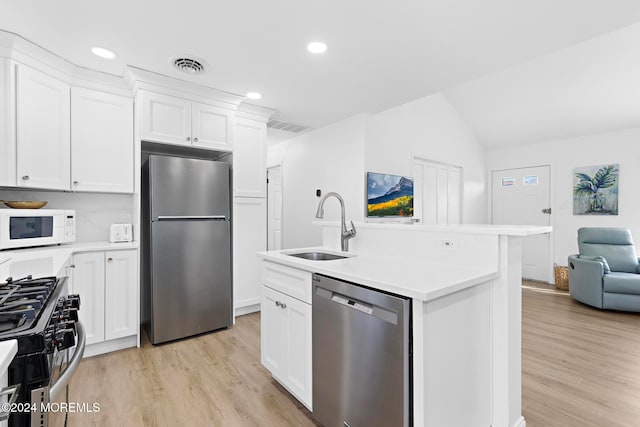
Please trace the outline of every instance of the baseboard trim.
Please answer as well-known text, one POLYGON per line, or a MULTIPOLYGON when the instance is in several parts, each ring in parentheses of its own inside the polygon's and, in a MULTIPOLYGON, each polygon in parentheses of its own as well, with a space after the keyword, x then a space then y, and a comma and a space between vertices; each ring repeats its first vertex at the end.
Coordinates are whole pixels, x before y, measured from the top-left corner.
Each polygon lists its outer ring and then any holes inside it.
POLYGON ((525 417, 520 416, 518 420, 513 424, 513 427, 526 427, 526 422, 524 418, 525 417))
POLYGON ((252 313, 258 312, 262 309, 260 303, 249 305, 248 305, 240 307, 236 307, 235 310, 235 317, 240 316, 252 313))
POLYGON ((90 357, 127 348, 137 347, 137 335, 132 335, 132 336, 111 340, 99 343, 92 344, 85 347, 83 358, 90 357))

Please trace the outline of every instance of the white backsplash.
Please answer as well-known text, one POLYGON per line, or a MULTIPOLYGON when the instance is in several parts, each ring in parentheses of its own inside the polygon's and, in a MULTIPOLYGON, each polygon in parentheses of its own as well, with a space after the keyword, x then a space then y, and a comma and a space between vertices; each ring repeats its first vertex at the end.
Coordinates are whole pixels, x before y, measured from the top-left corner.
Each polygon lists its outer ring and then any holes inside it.
MULTIPOLYGON (((472 225, 463 226, 423 226, 415 224, 396 224, 354 222, 357 232, 356 236, 349 241, 349 252, 362 253, 390 256, 400 256, 404 258, 412 258, 427 261, 468 265, 475 266, 497 265, 499 257, 498 233, 493 234, 487 233, 480 227, 482 231, 479 235, 472 225)), ((340 250, 340 223, 328 221, 317 221, 313 224, 322 227, 323 242, 321 246, 336 250, 340 250)))
MULTIPOLYGON (((48 202, 45 208, 52 209, 74 209, 76 213, 76 241, 80 242, 103 241, 109 241, 109 228, 112 223, 134 223, 133 216, 133 210, 134 196, 122 194, 78 193, 47 191, 20 190, 0 189, 0 200, 43 200, 48 202)), ((0 203, 0 209, 10 209, 0 203)))

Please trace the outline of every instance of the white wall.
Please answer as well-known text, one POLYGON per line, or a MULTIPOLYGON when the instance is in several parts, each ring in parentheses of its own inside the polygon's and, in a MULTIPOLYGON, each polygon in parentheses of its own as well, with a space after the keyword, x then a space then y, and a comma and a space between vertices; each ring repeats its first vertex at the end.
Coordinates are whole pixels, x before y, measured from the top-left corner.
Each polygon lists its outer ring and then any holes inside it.
MULTIPOLYGON (((323 194, 333 191, 339 193, 345 201, 347 220, 362 220, 364 211, 365 190, 364 154, 365 116, 361 114, 322 128, 317 129, 268 148, 267 167, 282 163, 283 208, 282 215, 282 249, 322 244, 321 228, 312 225, 319 200, 316 196, 316 189, 321 189, 323 194)), ((332 198, 325 202, 325 220, 340 220, 339 202, 332 198)))
POLYGON ((484 150, 460 116, 445 97, 439 93, 372 115, 367 124, 365 156, 365 170, 370 171, 411 176, 411 163, 415 155, 426 159, 463 167, 463 190, 462 223, 486 223, 486 178, 484 158, 484 150))
MULTIPOLYGON (((372 115, 361 114, 337 123, 321 128, 268 148, 267 163, 268 167, 283 162, 283 248, 298 247, 321 244, 321 233, 319 228, 312 225, 318 201, 314 189, 319 188, 324 192, 337 191, 345 198, 347 220, 363 220, 365 215, 366 171, 412 176, 412 159, 416 156, 435 161, 463 167, 463 206, 462 223, 486 223, 486 174, 483 149, 448 100, 441 94, 436 94, 372 115)), ((339 219, 338 203, 328 199, 325 219, 339 219)))
POLYGON ((133 195, 84 193, 57 192, 47 191, 13 190, 4 189, 0 191, 0 200, 41 200, 48 201, 45 209, 76 209, 76 241, 82 242, 95 241, 109 241, 109 228, 112 223, 133 223, 133 195))
POLYGON ((640 198, 636 189, 640 179, 640 128, 589 135, 568 139, 551 141, 518 147, 490 150, 486 154, 488 177, 492 170, 543 165, 551 166, 552 248, 554 261, 561 265, 567 265, 567 255, 577 253, 577 228, 589 226, 626 227, 631 229, 640 250, 640 198), (601 216, 573 215, 573 169, 577 167, 616 163, 620 165, 619 186, 619 216, 601 216))

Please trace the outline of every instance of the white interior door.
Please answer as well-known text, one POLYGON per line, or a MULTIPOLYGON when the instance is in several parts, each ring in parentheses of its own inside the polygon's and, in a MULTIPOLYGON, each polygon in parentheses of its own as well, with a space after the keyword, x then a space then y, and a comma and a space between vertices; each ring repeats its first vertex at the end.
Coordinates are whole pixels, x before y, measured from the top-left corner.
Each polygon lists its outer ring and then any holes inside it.
MULTIPOLYGON (((550 166, 545 166, 492 171, 492 223, 502 225, 537 225, 546 226, 550 225, 550 166)), ((550 234, 543 234, 524 238, 522 258, 523 262, 522 278, 550 282, 550 234)))
POLYGON ((282 167, 279 165, 267 169, 268 177, 268 240, 267 244, 268 250, 277 250, 281 249, 282 243, 281 227, 282 217, 282 167))
POLYGON ((414 218, 418 219, 425 225, 447 224, 460 224, 462 219, 462 198, 463 184, 461 167, 431 161, 415 157, 412 166, 412 172, 414 180, 414 218))

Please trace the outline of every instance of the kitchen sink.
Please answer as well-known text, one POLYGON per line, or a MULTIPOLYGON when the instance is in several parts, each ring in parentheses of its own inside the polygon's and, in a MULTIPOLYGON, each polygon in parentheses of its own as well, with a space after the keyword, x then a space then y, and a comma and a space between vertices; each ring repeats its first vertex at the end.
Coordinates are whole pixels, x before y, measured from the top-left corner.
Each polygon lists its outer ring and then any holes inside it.
POLYGON ((287 255, 305 259, 310 260, 319 261, 334 260, 347 258, 347 256, 336 255, 334 254, 322 252, 304 252, 300 253, 292 253, 287 255))

